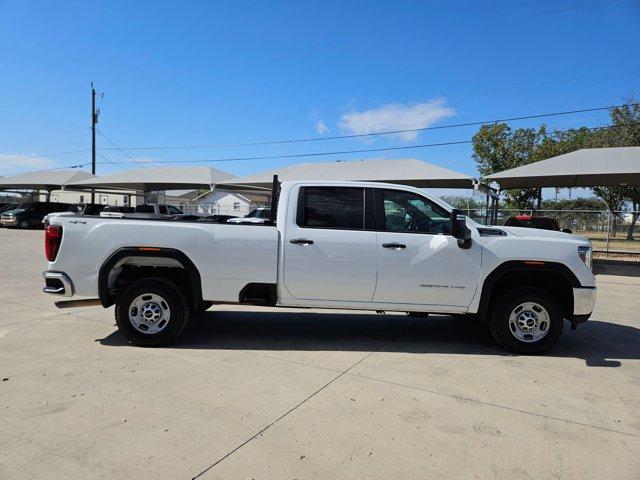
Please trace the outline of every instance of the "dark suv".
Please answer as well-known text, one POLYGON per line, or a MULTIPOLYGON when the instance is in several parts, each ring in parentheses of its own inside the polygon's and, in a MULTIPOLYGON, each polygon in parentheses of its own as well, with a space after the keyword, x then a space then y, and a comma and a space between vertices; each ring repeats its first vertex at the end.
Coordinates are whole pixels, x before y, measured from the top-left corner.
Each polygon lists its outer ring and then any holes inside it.
POLYGON ((43 219, 47 214, 55 212, 66 212, 69 208, 70 204, 53 202, 39 202, 35 203, 29 202, 19 204, 15 209, 2 212, 1 217, 2 226, 7 227, 15 227, 24 229, 36 227, 41 228, 43 219))
POLYGON ((18 207, 19 203, 7 203, 1 202, 0 205, 0 213, 5 211, 12 210, 18 207))

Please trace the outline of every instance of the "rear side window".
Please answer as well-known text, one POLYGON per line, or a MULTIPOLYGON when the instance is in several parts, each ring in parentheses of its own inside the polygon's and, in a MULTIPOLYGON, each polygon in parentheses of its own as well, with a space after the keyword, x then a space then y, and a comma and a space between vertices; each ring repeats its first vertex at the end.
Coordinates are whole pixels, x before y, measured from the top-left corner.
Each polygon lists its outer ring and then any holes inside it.
POLYGON ((159 208, 159 213, 162 214, 167 214, 167 210, 166 206, 162 205, 160 205, 159 208))
POLYGON ((313 228, 342 229, 360 230, 364 229, 364 189, 349 187, 305 187, 301 189, 297 223, 300 227, 313 228))
POLYGON ((135 212, 138 213, 154 213, 154 209, 153 205, 149 205, 143 204, 145 205, 140 205, 135 207, 135 212))

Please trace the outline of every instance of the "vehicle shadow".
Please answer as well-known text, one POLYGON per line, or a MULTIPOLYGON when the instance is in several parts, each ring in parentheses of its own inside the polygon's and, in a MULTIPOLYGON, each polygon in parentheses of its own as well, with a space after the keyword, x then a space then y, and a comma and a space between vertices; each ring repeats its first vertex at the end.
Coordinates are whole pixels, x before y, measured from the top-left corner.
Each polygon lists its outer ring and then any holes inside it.
MULTIPOLYGON (((427 318, 413 318, 402 315, 355 314, 351 313, 324 313, 274 310, 254 311, 217 311, 213 310, 194 316, 177 342, 163 348, 277 351, 281 350, 316 351, 371 351, 376 350, 422 354, 432 353, 486 355, 511 355, 495 343, 484 324, 478 321, 443 315, 432 315, 427 318)), ((590 320, 573 332, 565 322, 565 330, 559 342, 546 356, 584 359, 587 366, 602 367, 619 367, 622 359, 640 359, 640 329, 604 321, 590 320)), ((100 341, 104 346, 128 346, 126 339, 116 331, 100 341)))

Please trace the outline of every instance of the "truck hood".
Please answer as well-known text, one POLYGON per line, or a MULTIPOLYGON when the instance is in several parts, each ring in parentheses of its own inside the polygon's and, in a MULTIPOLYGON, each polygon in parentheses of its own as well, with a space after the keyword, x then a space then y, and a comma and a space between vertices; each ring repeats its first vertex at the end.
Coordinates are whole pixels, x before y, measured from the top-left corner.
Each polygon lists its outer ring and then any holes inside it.
POLYGON ((536 238, 558 240, 574 240, 578 243, 583 243, 590 244, 590 240, 588 238, 567 233, 556 231, 532 228, 520 227, 506 227, 502 226, 498 228, 519 237, 536 238))

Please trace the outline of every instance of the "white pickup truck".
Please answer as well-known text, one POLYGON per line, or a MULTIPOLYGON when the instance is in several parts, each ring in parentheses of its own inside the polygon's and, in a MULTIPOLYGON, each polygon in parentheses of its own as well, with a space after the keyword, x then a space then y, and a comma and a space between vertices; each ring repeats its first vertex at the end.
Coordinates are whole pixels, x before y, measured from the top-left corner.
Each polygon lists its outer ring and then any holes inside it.
POLYGON ((351 309, 419 313, 466 314, 486 323, 499 345, 519 353, 541 353, 557 343, 566 318, 573 328, 591 316, 596 296, 595 279, 591 271, 591 245, 587 239, 560 232, 514 227, 487 227, 475 223, 444 202, 410 186, 357 182, 288 182, 274 184, 272 221, 264 225, 203 223, 73 216, 53 217, 44 237, 49 269, 43 273, 46 293, 67 297, 75 295, 89 298, 57 302, 61 307, 101 303, 105 308, 115 304, 116 323, 124 336, 134 344, 150 346, 168 343, 180 335, 191 313, 216 304, 255 304, 264 306, 351 309))

